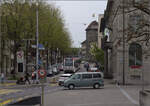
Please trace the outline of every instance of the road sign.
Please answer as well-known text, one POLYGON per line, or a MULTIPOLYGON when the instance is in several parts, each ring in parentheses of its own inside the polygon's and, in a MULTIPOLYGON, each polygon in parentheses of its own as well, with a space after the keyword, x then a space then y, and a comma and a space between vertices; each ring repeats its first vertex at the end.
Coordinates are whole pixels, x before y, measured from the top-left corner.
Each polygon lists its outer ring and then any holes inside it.
POLYGON ((44 78, 46 75, 46 71, 44 69, 40 69, 39 71, 38 69, 38 75, 41 77, 39 78, 44 78))
POLYGON ((24 61, 24 52, 22 51, 18 51, 17 54, 17 63, 23 63, 24 61))

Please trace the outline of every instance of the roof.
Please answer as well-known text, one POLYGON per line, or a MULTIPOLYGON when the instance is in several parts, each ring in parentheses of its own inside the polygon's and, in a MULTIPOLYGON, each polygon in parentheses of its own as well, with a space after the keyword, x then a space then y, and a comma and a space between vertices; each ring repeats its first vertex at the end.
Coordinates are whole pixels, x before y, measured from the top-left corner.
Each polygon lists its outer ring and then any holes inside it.
POLYGON ((68 77, 72 75, 73 74, 61 74, 61 77, 65 76, 69 76, 68 77))
POLYGON ((85 41, 81 42, 81 44, 82 44, 86 43, 86 39, 85 41))
POLYGON ((101 72, 78 72, 74 74, 87 74, 92 73, 90 74, 95 73, 99 73, 104 74, 101 72))
POLYGON ((86 29, 86 31, 89 30, 97 30, 98 28, 98 22, 96 21, 92 21, 88 26, 86 29))
POLYGON ((103 78, 104 76, 105 75, 101 72, 78 72, 74 74, 101 74, 103 78))

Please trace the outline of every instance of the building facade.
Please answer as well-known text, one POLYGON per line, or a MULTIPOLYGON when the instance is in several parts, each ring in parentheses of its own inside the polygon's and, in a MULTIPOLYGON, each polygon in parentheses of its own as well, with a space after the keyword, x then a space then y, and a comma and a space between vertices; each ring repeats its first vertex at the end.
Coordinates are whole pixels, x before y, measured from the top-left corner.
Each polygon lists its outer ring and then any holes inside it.
MULTIPOLYGON (((135 0, 135 2, 134 2, 130 0, 124 0, 124 5, 122 1, 123 0, 108 0, 107 8, 105 12, 105 28, 110 29, 112 29, 108 32, 110 32, 109 39, 111 43, 112 41, 112 49, 109 55, 110 68, 108 69, 113 73, 114 79, 121 83, 125 82, 125 84, 142 84, 143 82, 143 74, 144 76, 144 83, 148 84, 150 82, 148 78, 150 74, 148 70, 150 66, 146 63, 149 62, 149 47, 146 45, 150 42, 145 38, 149 39, 149 38, 145 36, 148 35, 149 30, 148 25, 145 24, 150 22, 150 21, 147 14, 134 6, 139 4, 137 3, 141 3, 144 4, 146 0, 135 0), (123 5, 125 11, 123 16, 123 5), (123 55, 124 52, 124 57, 123 55)), ((148 2, 145 3, 148 4, 148 2)))
POLYGON ((97 46, 98 38, 98 22, 94 21, 90 23, 86 29, 86 57, 91 60, 92 58, 91 53, 90 55, 90 51, 91 49, 93 44, 96 44, 97 46))
POLYGON ((82 42, 81 45, 81 55, 84 59, 86 56, 86 40, 82 42))
POLYGON ((101 23, 104 16, 103 14, 99 14, 98 19, 98 48, 101 48, 101 40, 103 36, 103 34, 101 30, 101 26, 103 24, 101 23))

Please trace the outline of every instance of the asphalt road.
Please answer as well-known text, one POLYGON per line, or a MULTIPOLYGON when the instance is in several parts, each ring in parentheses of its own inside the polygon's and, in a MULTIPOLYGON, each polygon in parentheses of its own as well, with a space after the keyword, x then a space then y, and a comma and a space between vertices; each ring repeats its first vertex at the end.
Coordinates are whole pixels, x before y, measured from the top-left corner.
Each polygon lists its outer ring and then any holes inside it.
MULTIPOLYGON (((139 87, 123 87, 117 86, 114 84, 110 84, 108 80, 105 80, 105 87, 100 89, 86 88, 77 88, 74 90, 69 90, 65 88, 57 86, 55 83, 54 86, 45 85, 44 106, 138 106, 138 99, 139 101, 138 94, 137 94, 139 89, 136 89, 139 87)), ((34 94, 33 98, 28 98, 16 103, 15 106, 23 106, 21 105, 31 106, 36 105, 34 106, 39 106, 40 102, 41 88, 40 86, 36 86, 35 88, 34 86, 30 88, 20 88, 25 90, 23 90, 23 91, 9 95, 9 96, 7 95, 6 97, 12 96, 12 99, 14 95, 14 97, 28 95, 32 95, 34 94)), ((79 72, 86 71, 83 67, 83 65, 81 65, 81 70, 80 68, 79 72)))
POLYGON ((130 100, 121 92, 119 88, 114 85, 108 84, 103 88, 99 89, 87 88, 77 88, 74 90, 62 89, 57 92, 51 93, 45 95, 45 106, 138 106, 138 104, 134 103, 130 100))
MULTIPOLYGON (((109 81, 107 80, 105 80, 105 84, 104 88, 99 89, 87 88, 77 88, 74 90, 69 90, 66 88, 62 88, 56 92, 54 92, 46 93, 45 97, 44 106, 138 106, 138 99, 139 101, 138 90, 140 89, 136 89, 139 87, 127 87, 117 86, 114 84, 109 83, 109 81), (132 91, 131 96, 129 92, 132 91)), ((82 67, 80 71, 87 71, 83 68, 83 64, 82 67)))
MULTIPOLYGON (((14 86, 6 87, 2 88, 2 89, 0 93, 0 97, 1 95, 0 99, 4 101, 5 102, 6 100, 6 102, 12 99, 12 98, 15 99, 15 100, 12 100, 15 102, 11 103, 12 104, 17 103, 15 104, 19 103, 19 106, 22 104, 22 105, 26 103, 29 105, 37 103, 38 104, 40 103, 38 102, 33 103, 35 102, 33 101, 38 101, 39 99, 35 97, 40 97, 41 95, 41 86, 39 85, 18 85, 14 86), (18 101, 15 101, 16 100, 17 100, 19 98, 21 101, 18 102, 18 101), (33 102, 31 102, 28 98, 32 99, 33 102)), ((47 95, 47 93, 51 93, 59 91, 59 90, 63 88, 56 86, 58 85, 54 83, 54 84, 49 83, 49 81, 51 78, 46 79, 48 80, 48 84, 47 82, 45 88, 44 86, 44 91, 47 95)), ((83 67, 83 65, 81 65, 81 69, 78 71, 82 72, 80 71, 85 71, 83 67)), ((53 77, 58 77, 59 75, 55 76, 53 77)))

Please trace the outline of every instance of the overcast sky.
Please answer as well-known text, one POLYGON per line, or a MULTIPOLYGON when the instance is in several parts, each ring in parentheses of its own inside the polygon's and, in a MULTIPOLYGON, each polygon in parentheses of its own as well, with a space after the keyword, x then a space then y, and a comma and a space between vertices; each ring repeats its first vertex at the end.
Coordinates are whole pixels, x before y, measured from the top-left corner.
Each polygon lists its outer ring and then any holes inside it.
POLYGON ((107 1, 53 1, 54 4, 61 10, 65 20, 66 26, 69 30, 70 31, 73 42, 73 46, 75 47, 79 47, 81 42, 85 40, 86 39, 86 35, 85 30, 89 23, 93 21, 98 19, 98 14, 103 14, 105 9, 106 9, 107 1), (93 14, 95 14, 95 17, 93 17, 93 14))

